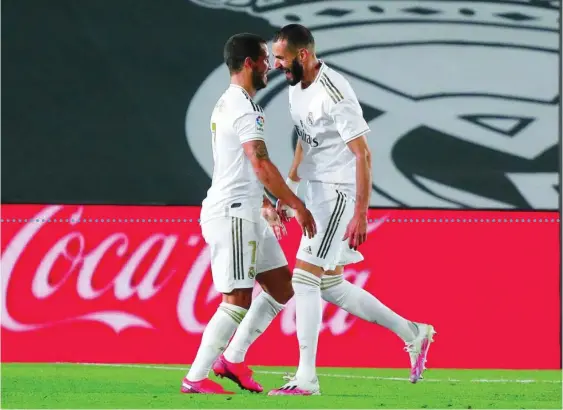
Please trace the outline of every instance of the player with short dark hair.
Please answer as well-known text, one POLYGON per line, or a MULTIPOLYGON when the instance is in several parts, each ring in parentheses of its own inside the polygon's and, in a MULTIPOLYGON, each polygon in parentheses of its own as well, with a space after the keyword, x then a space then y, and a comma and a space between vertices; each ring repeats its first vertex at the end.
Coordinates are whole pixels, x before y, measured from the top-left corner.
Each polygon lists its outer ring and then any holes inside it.
POLYGON ((264 50, 263 45, 267 44, 263 38, 255 34, 249 33, 242 33, 231 36, 225 44, 223 52, 224 61, 228 68, 231 75, 238 73, 243 69, 246 59, 249 58, 253 61, 258 61, 261 56, 263 56, 264 50))
POLYGON ((283 27, 274 34, 273 41, 274 43, 284 41, 291 50, 296 51, 300 48, 306 48, 313 52, 314 52, 315 44, 314 36, 308 28, 299 24, 290 24, 283 27))
MULTIPOLYGON (((296 193, 303 186, 306 203, 313 212, 319 231, 315 238, 302 238, 292 279, 296 300, 296 321, 300 352, 299 366, 295 377, 279 389, 271 391, 270 395, 312 395, 321 394, 316 371, 316 357, 318 337, 321 323, 321 298, 336 305, 359 318, 384 326, 394 332, 405 342, 411 363, 410 381, 414 383, 421 378, 430 344, 433 340, 434 328, 430 325, 408 321, 391 310, 369 293, 345 280, 342 275, 344 266, 361 261, 364 257, 356 250, 367 238, 367 213, 371 188, 371 158, 365 135, 370 131, 363 117, 361 108, 354 92, 347 80, 316 57, 313 37, 309 30, 299 24, 291 24, 281 29, 274 37, 273 49, 276 68, 285 72, 289 84, 290 110, 300 140, 296 148, 294 160, 286 183, 296 193)), ((280 197, 278 207, 280 212, 293 212, 280 197)), ((254 339, 248 338, 244 348, 245 353, 254 339)), ((220 370, 216 374, 229 377, 226 373, 220 370)), ((237 358, 243 363, 244 354, 237 358)))
POLYGON ((182 382, 181 392, 186 393, 215 394, 233 394, 208 378, 210 369, 234 380, 241 388, 261 393, 262 387, 252 379, 252 372, 243 362, 246 349, 266 328, 293 295, 290 271, 285 257, 272 228, 279 229, 283 226, 271 202, 264 194, 264 187, 296 209, 298 220, 305 236, 314 237, 316 229, 314 219, 303 203, 289 188, 278 170, 271 161, 266 146, 266 122, 263 110, 253 99, 257 90, 266 87, 269 68, 269 54, 265 41, 254 34, 243 33, 232 36, 227 42, 224 49, 225 62, 230 70, 231 84, 216 103, 210 119, 210 128, 214 165, 212 184, 202 204, 201 219, 202 234, 211 251, 211 269, 215 288, 223 295, 222 302, 203 333, 200 346, 193 364, 182 382), (252 302, 252 294, 256 280, 264 290, 252 302), (234 333, 228 350, 220 357, 234 333))
MULTIPOLYGON (((345 280, 342 275, 344 266, 361 261, 364 257, 356 249, 367 239, 367 215, 371 190, 371 156, 366 137, 370 130, 354 91, 345 77, 316 57, 314 38, 308 29, 298 24, 291 24, 284 27, 275 35, 272 50, 275 61, 275 68, 283 72, 289 85, 289 109, 299 138, 287 183, 296 192, 301 185, 305 202, 317 221, 318 233, 314 238, 302 238, 292 279, 296 302, 297 334, 300 347, 300 361, 295 377, 279 389, 271 391, 270 395, 304 395, 321 394, 316 371, 316 358, 318 338, 321 325, 322 299, 332 303, 354 315, 391 330, 404 340, 411 362, 411 382, 416 382, 422 375, 427 353, 435 332, 431 325, 408 321, 385 306, 373 295, 345 280)), ((284 201, 281 197, 278 202, 278 210, 290 209, 284 201)))

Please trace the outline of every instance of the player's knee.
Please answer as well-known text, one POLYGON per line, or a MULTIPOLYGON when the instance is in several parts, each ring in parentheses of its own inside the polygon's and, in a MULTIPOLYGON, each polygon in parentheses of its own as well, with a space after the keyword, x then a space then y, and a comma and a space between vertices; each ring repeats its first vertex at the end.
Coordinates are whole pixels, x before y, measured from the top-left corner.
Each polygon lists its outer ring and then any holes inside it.
POLYGON ((323 275, 321 282, 321 295, 322 299, 330 303, 335 304, 339 306, 341 305, 341 299, 346 295, 347 291, 347 287, 342 285, 345 281, 342 275, 323 275))
POLYGON ((263 287, 266 292, 278 303, 284 305, 294 296, 294 292, 291 280, 289 277, 287 281, 279 282, 274 286, 267 287, 267 288, 263 287))
POLYGON ((320 277, 303 269, 295 268, 293 272, 292 283, 293 288, 295 293, 304 294, 313 292, 314 293, 318 292, 320 287, 321 281, 320 277))
POLYGON ((330 270, 326 270, 323 274, 323 277, 328 276, 333 276, 342 275, 343 273, 343 268, 345 267, 338 265, 340 266, 336 266, 334 269, 330 270))
POLYGON ((315 264, 304 261, 300 259, 297 259, 293 273, 294 273, 294 278, 296 272, 304 272, 307 274, 313 275, 318 278, 319 278, 323 275, 324 271, 324 269, 320 266, 315 265, 315 264))
POLYGON ((282 304, 286 305, 285 304, 289 302, 294 295, 294 290, 291 281, 288 281, 280 290, 278 297, 274 297, 278 303, 282 304))
POLYGON ((252 294, 253 288, 247 289, 236 289, 228 293, 223 293, 223 302, 240 307, 245 309, 249 309, 251 305, 252 301, 252 294))
POLYGON ((278 303, 285 305, 293 296, 293 288, 291 282, 291 272, 287 266, 277 268, 269 271, 263 272, 256 277, 263 290, 267 293, 278 303))

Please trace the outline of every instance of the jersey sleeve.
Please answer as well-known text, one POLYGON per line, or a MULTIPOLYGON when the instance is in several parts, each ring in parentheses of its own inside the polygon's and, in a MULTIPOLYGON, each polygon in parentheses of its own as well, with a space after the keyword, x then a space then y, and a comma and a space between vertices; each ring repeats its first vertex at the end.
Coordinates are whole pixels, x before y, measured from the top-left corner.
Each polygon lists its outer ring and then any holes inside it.
POLYGON ((263 112, 248 112, 241 115, 234 123, 234 129, 240 140, 241 144, 253 140, 265 140, 265 117, 263 112))
POLYGON ((368 133, 370 129, 363 116, 363 112, 355 94, 351 86, 347 83, 339 84, 330 102, 329 109, 329 115, 333 120, 342 139, 347 143, 359 137, 368 133), (343 90, 340 93, 339 89, 343 90))

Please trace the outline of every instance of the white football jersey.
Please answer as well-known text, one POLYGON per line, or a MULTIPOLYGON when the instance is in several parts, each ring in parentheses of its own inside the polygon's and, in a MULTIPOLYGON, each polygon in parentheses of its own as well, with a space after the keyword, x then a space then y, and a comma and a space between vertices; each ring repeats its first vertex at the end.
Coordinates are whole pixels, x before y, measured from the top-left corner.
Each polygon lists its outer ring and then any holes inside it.
POLYGON ((242 87, 231 84, 218 101, 213 111, 210 122, 214 166, 211 186, 202 204, 201 219, 203 221, 222 216, 235 216, 256 222, 260 216, 264 192, 264 186, 258 179, 249 160, 245 155, 242 144, 252 140, 260 140, 265 141, 265 119, 263 109, 257 105, 242 87))
POLYGON ((303 152, 303 159, 298 170, 299 177, 306 180, 337 184, 349 184, 355 192, 356 176, 355 156, 346 144, 370 131, 369 127, 363 117, 363 113, 354 91, 347 80, 339 73, 328 67, 323 61, 322 65, 314 82, 307 89, 302 89, 300 83, 289 88, 289 95, 290 111, 303 152))

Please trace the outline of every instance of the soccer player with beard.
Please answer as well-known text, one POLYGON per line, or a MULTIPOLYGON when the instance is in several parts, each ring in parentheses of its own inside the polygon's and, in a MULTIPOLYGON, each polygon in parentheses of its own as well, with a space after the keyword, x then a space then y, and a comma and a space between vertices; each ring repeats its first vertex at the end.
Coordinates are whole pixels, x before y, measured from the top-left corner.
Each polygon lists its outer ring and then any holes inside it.
POLYGON ((303 203, 289 188, 278 170, 270 161, 265 140, 266 119, 262 108, 253 101, 256 91, 266 87, 269 68, 269 55, 265 40, 255 35, 245 33, 232 36, 225 45, 224 58, 231 76, 231 84, 217 102, 210 119, 214 165, 212 184, 202 204, 201 219, 202 234, 211 251, 211 268, 215 288, 223 294, 222 302, 206 327, 194 362, 182 383, 181 392, 207 394, 233 394, 207 377, 212 366, 217 374, 231 378, 243 389, 260 392, 264 389, 252 379, 252 372, 242 361, 247 348, 266 328, 293 295, 291 276, 285 256, 269 223, 278 228, 283 226, 271 202, 264 194, 264 187, 294 209, 305 236, 313 238, 316 232, 315 221, 303 203), (252 303, 252 292, 256 279, 264 290, 252 303), (229 352, 219 358, 234 333, 229 352))
MULTIPOLYGON (((300 352, 299 366, 295 377, 279 389, 271 391, 270 395, 306 395, 321 394, 316 371, 316 357, 318 337, 321 324, 321 298, 364 320, 383 326, 398 335, 405 343, 411 362, 410 381, 414 383, 421 379, 429 347, 433 340, 434 328, 430 325, 408 321, 391 310, 369 293, 345 280, 342 275, 344 266, 364 259, 357 249, 367 238, 367 213, 371 188, 371 159, 365 136, 369 131, 355 93, 346 79, 315 56, 313 35, 304 26, 292 24, 281 29, 274 37, 273 51, 276 68, 284 72, 289 86, 290 110, 299 138, 292 167, 286 181, 295 194, 300 184, 304 189, 305 200, 317 223, 318 234, 313 238, 302 238, 292 279, 296 300, 296 321, 300 352)), ((225 356, 237 355, 236 362, 242 364, 247 350, 256 337, 249 333, 245 337, 239 328, 233 340, 238 337, 237 344, 231 343, 225 352, 225 356)), ((230 378, 240 384, 240 380, 253 380, 247 373, 228 373, 219 362, 213 368, 217 375, 230 378)), ((291 211, 292 205, 279 198, 278 209, 291 211)))
MULTIPOLYGON (((289 108, 299 139, 287 183, 295 193, 301 183, 306 206, 312 211, 319 233, 313 238, 302 238, 292 279, 296 302, 296 321, 300 352, 299 366, 294 377, 281 388, 271 391, 269 395, 305 395, 320 394, 319 382, 316 373, 316 358, 318 338, 321 325, 321 298, 360 318, 383 326, 394 332, 405 342, 411 363, 410 381, 414 383, 422 376, 429 347, 435 332, 431 325, 408 321, 391 310, 369 293, 345 280, 342 276, 344 265, 361 261, 364 257, 356 250, 367 238, 367 214, 371 189, 371 157, 366 138, 369 129, 354 91, 347 80, 315 55, 315 41, 310 31, 301 24, 289 24, 276 33, 272 48, 276 69, 283 71, 289 86, 289 108)), ((293 207, 280 197, 277 208, 281 210, 293 207)))

